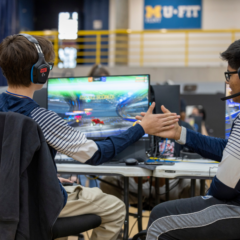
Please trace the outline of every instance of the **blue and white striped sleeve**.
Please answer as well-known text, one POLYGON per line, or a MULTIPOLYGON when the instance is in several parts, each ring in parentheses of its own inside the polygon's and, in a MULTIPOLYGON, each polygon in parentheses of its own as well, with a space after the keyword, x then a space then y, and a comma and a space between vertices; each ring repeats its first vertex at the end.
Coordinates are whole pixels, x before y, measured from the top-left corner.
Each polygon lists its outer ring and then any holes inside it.
POLYGON ((225 149, 224 150, 222 159, 218 167, 217 173, 213 180, 208 194, 213 196, 219 199, 228 200, 234 199, 240 195, 240 151, 239 153, 240 145, 240 116, 238 115, 234 122, 232 130, 225 149))
POLYGON ((47 143, 52 147, 58 151, 74 159, 83 163, 92 158, 94 154, 98 151, 98 147, 96 143, 91 140, 87 140, 85 135, 79 131, 78 131, 71 127, 60 117, 54 112, 47 110, 43 108, 35 108, 31 113, 31 118, 37 122, 41 128, 47 143))
POLYGON ((102 141, 95 142, 87 139, 85 135, 71 127, 60 117, 54 112, 47 110, 43 108, 35 108, 31 113, 32 119, 36 121, 40 126, 45 138, 47 143, 56 150, 74 159, 83 163, 94 165, 98 165, 110 160, 119 153, 125 149, 130 145, 135 142, 139 140, 145 133, 143 129, 139 123, 120 134, 115 136, 111 136, 106 139, 102 141))

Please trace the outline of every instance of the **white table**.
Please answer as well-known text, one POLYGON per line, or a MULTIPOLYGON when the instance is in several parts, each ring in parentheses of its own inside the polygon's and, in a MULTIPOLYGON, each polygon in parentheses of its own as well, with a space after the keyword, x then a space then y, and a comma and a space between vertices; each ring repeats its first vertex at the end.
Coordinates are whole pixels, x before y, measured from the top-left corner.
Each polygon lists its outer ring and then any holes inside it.
POLYGON ((131 166, 131 167, 124 165, 126 166, 116 166, 100 165, 96 166, 84 164, 57 164, 57 168, 59 173, 72 173, 89 175, 93 174, 110 175, 120 175, 126 177, 139 177, 152 176, 152 171, 147 169, 131 166))
POLYGON ((119 175, 124 176, 124 202, 126 206, 126 216, 124 224, 124 240, 128 240, 129 224, 129 177, 138 177, 138 226, 139 230, 142 230, 142 177, 152 176, 152 171, 150 170, 137 167, 121 166, 109 166, 105 165, 95 166, 84 164, 75 164, 72 163, 68 164, 57 164, 58 173, 70 173, 90 175, 119 175))
MULTIPOLYGON (((175 162, 175 164, 173 165, 161 165, 157 166, 155 170, 153 172, 153 176, 155 177, 166 178, 166 179, 171 178, 191 178, 191 196, 195 196, 195 187, 196 179, 202 179, 201 182, 201 191, 200 189, 201 194, 204 194, 205 184, 204 178, 205 179, 210 179, 214 177, 216 175, 218 167, 218 162, 215 162, 211 160, 201 159, 195 159, 193 160, 184 160, 180 162, 175 162)), ((170 189, 165 189, 168 194, 169 190, 170 189)), ((169 197, 169 195, 167 195, 166 198, 167 200, 169 197)), ((167 183, 166 186, 168 185, 167 183)))
POLYGON ((211 160, 195 159, 197 160, 191 160, 191 162, 189 162, 185 160, 181 162, 177 162, 176 161, 174 165, 161 165, 157 166, 155 170, 153 172, 153 176, 155 177, 168 178, 185 178, 183 177, 190 178, 203 178, 205 179, 214 177, 216 174, 218 166, 218 164, 211 160))
MULTIPOLYGON (((61 173, 70 173, 92 175, 119 175, 124 176, 124 201, 126 205, 126 217, 124 225, 124 239, 128 239, 128 232, 129 214, 128 210, 129 202, 129 177, 139 177, 138 184, 138 227, 140 231, 142 228, 142 177, 150 176, 169 179, 170 178, 192 178, 192 193, 196 192, 195 191, 195 179, 206 179, 211 178, 215 176, 217 171, 218 163, 211 163, 214 161, 210 161, 201 159, 197 159, 193 160, 189 160, 193 162, 187 162, 187 159, 180 162, 177 162, 173 165, 158 165, 154 171, 138 167, 121 166, 109 166, 105 165, 95 166, 84 164, 72 164, 74 163, 66 164, 57 164, 58 172, 61 173)), ((167 188, 165 192, 168 192, 167 188)), ((155 182, 158 183, 158 181, 155 182)))

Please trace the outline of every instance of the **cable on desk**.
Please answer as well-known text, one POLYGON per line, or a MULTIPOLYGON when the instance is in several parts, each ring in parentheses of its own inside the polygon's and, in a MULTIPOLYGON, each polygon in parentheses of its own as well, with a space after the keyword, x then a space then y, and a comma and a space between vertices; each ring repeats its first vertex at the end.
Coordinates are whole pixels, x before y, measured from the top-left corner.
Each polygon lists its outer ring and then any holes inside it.
POLYGON ((161 154, 163 155, 166 149, 167 145, 168 138, 166 138, 165 142, 165 146, 163 152, 161 154))

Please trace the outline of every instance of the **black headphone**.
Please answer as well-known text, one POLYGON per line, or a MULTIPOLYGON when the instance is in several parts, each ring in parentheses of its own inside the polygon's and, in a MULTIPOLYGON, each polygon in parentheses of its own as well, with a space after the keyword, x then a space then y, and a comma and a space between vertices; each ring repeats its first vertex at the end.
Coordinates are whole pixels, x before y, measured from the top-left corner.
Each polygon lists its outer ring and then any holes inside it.
POLYGON ((34 44, 37 50, 38 54, 38 61, 32 66, 31 70, 31 74, 30 79, 31 77, 31 82, 35 84, 45 84, 47 80, 51 69, 52 69, 53 65, 48 64, 45 60, 42 50, 37 40, 37 39, 30 35, 26 34, 17 34, 17 35, 25 37, 26 39, 34 44))

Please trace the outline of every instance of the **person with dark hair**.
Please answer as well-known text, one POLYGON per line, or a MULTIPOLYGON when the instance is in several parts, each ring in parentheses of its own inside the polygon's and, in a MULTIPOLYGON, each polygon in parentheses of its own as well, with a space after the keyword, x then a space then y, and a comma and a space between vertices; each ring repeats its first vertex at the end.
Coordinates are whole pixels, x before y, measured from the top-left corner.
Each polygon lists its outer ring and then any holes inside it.
POLYGON ((88 75, 90 77, 97 77, 104 76, 108 76, 110 75, 108 71, 100 64, 97 64, 93 66, 90 71, 88 75))
MULTIPOLYGON (((235 119, 233 123, 229 139, 223 139, 215 138, 203 135, 180 126, 177 122, 174 129, 168 130, 161 133, 160 136, 174 139, 179 143, 191 149, 206 158, 215 160, 219 162, 217 173, 213 180, 206 196, 202 196, 186 199, 176 200, 163 203, 156 206, 151 213, 148 225, 147 240, 172 240, 176 239, 180 240, 195 239, 203 240, 212 239, 220 239, 224 240, 231 239, 240 239, 240 151, 240 113, 235 119)), ((226 83, 230 86, 233 101, 240 103, 240 40, 237 40, 229 46, 227 50, 221 54, 222 59, 228 62, 227 72, 225 72, 226 83)), ((161 110, 165 113, 171 113, 163 105, 161 110)), ((142 120, 141 116, 137 116, 137 120, 142 120)))
POLYGON ((205 124, 206 116, 206 112, 202 105, 198 105, 194 107, 192 111, 192 114, 190 115, 196 116, 200 116, 202 118, 201 127, 201 133, 206 136, 209 136, 209 133, 206 127, 206 122, 205 124))
MULTIPOLYGON (((152 114, 155 105, 154 103, 150 106, 147 114, 141 122, 130 128, 121 134, 109 137, 105 140, 96 142, 87 139, 83 133, 71 127, 60 117, 56 113, 40 107, 33 99, 34 92, 43 87, 42 78, 46 83, 49 72, 53 68, 54 52, 52 43, 44 37, 25 35, 13 35, 5 38, 0 44, 0 65, 7 79, 9 86, 5 93, 0 94, 0 112, 15 112, 30 117, 38 123, 42 131, 49 148, 52 158, 54 159, 57 151, 83 163, 94 165, 100 164, 110 160, 117 154, 133 143, 139 140, 145 133, 158 135, 162 131, 169 128, 173 128, 175 123, 180 118, 175 114, 152 114), (44 64, 35 69, 34 66, 44 61, 44 64)), ((113 196, 105 194, 98 188, 87 188, 80 185, 65 187, 65 189, 59 181, 60 188, 63 195, 62 210, 59 217, 68 217, 86 214, 96 214, 101 217, 101 225, 93 230, 91 240, 104 239, 115 240, 122 227, 125 217, 125 206, 123 202, 117 198, 113 196)), ((67 180, 59 179, 61 182, 67 180)))
POLYGON ((203 121, 207 120, 206 119, 206 112, 202 105, 198 105, 196 106, 195 106, 192 112, 193 115, 197 116, 201 116, 203 121))

